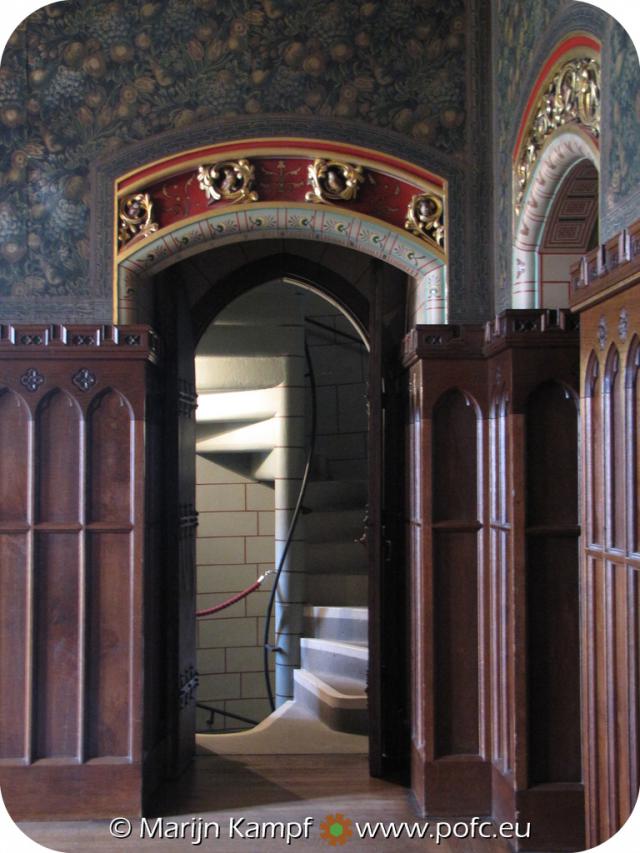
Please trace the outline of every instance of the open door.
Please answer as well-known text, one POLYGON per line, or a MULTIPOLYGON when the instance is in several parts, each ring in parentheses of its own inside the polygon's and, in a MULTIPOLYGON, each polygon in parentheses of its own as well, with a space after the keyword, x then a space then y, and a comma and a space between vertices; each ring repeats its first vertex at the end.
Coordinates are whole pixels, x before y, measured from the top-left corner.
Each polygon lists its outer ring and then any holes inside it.
POLYGON ((197 520, 195 505, 195 410, 197 406, 192 322, 184 293, 167 280, 164 288, 163 301, 164 309, 159 319, 162 325, 161 338, 165 344, 164 421, 164 530, 165 609, 166 707, 168 740, 167 775, 176 777, 190 764, 195 750, 195 722, 197 675, 196 667, 195 604, 196 583, 195 574, 195 555, 197 520))
POLYGON ((370 286, 368 407, 369 411, 369 497, 367 542, 369 555, 369 675, 368 682, 370 757, 370 771, 372 776, 389 776, 408 766, 409 740, 408 713, 408 682, 405 608, 404 511, 403 393, 399 365, 399 348, 404 330, 406 279, 398 271, 380 262, 373 264, 370 286))

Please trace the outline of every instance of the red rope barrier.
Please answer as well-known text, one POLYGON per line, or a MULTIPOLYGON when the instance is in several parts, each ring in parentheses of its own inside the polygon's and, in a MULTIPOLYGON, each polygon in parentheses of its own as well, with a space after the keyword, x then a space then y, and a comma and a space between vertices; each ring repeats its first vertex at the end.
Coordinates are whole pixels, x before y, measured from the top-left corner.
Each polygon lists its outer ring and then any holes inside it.
POLYGON ((200 610, 195 613, 196 617, 201 617, 213 614, 227 608, 241 600, 260 587, 262 581, 273 571, 268 571, 249 587, 230 598, 210 608, 200 610))

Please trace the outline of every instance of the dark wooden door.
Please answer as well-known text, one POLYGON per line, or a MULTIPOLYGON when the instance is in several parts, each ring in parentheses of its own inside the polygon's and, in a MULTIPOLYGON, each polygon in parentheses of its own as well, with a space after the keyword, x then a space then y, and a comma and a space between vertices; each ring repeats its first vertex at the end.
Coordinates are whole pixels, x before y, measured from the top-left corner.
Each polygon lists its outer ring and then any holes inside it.
POLYGON ((195 552, 197 521, 195 505, 195 411, 197 403, 195 384, 194 348, 191 318, 184 294, 171 281, 167 281, 164 302, 171 304, 171 310, 163 310, 163 337, 166 346, 165 419, 166 424, 164 457, 165 475, 165 542, 167 661, 167 712, 170 736, 169 775, 178 775, 193 758, 195 743, 195 706, 197 682, 195 624, 195 552))
POLYGON ((370 771, 373 776, 389 776, 408 766, 408 736, 405 595, 403 485, 404 463, 403 436, 403 389, 399 369, 399 346, 404 329, 404 313, 406 283, 404 277, 387 265, 377 262, 372 267, 370 286, 368 407, 369 411, 369 496, 368 521, 369 587, 369 668, 368 687, 370 754, 370 771))

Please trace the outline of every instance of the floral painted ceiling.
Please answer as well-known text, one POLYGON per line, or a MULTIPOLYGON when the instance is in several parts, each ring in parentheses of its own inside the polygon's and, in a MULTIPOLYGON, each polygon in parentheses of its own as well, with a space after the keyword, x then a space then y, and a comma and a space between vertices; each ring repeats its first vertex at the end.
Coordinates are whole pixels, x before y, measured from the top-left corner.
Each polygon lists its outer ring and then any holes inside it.
POLYGON ((69 0, 46 7, 30 17, 13 36, 4 55, 0 76, 0 297, 72 297, 86 291, 89 250, 88 226, 91 200, 88 172, 95 159, 166 130, 185 127, 220 116, 247 116, 274 113, 344 118, 395 131, 454 156, 465 146, 465 0, 378 0, 374 2, 300 0, 69 0))

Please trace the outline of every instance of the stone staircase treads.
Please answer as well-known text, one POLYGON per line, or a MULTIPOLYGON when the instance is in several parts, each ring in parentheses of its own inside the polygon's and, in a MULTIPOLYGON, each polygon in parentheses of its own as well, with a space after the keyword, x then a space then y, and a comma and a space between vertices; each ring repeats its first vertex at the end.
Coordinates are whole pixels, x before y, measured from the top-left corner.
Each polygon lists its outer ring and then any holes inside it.
POLYGON ((339 607, 307 606, 304 612, 304 635, 312 637, 353 643, 368 644, 368 611, 366 607, 339 607))

